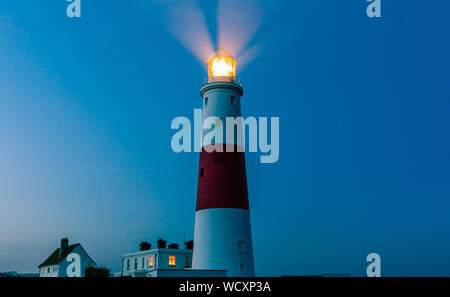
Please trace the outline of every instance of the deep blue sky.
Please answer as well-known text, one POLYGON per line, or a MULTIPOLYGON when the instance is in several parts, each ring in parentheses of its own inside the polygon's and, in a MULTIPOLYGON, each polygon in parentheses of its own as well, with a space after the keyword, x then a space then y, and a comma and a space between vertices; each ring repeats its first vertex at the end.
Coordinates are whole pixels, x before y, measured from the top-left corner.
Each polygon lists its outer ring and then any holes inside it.
MULTIPOLYGON (((366 0, 316 0, 286 1, 261 1, 265 14, 261 25, 248 46, 262 45, 260 52, 239 74, 244 86, 243 115, 280 117, 280 158, 277 164, 259 164, 259 154, 247 154, 247 166, 256 271, 258 275, 299 275, 325 273, 365 274, 367 253, 374 252, 381 254, 383 275, 450 275, 450 80, 449 1, 382 0, 382 19, 370 19, 365 15, 366 0)), ((120 254, 136 250, 141 240, 154 241, 160 237, 182 244, 184 232, 188 239, 193 237, 198 158, 196 154, 174 154, 170 148, 172 118, 179 116, 193 117, 193 108, 201 108, 200 83, 205 76, 205 68, 171 33, 164 9, 148 0, 124 1, 115 0, 101 1, 83 0, 83 17, 77 20, 66 18, 64 0, 1 0, 0 5, 0 270, 33 271, 58 245, 61 237, 68 236, 71 242, 80 242, 98 263, 120 271, 120 254)), ((216 37, 216 1, 199 1, 214 41, 216 37)))

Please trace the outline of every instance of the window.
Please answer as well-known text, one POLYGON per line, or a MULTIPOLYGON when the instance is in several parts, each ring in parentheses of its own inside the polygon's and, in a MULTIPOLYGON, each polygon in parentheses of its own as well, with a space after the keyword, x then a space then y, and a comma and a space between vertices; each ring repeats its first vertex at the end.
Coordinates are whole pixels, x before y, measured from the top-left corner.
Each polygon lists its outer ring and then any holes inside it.
POLYGON ((217 153, 219 154, 215 154, 214 162, 217 163, 222 161, 223 159, 223 154, 221 153, 217 153))
POLYGON ((189 258, 190 257, 186 256, 186 265, 184 266, 189 267, 189 258))
POLYGON ((127 262, 127 270, 130 270, 130 259, 128 259, 127 262))
POLYGON ((50 273, 50 267, 48 267, 47 272, 48 273, 50 273))
POLYGON ((152 267, 153 265, 153 256, 149 256, 149 267, 152 267))
POLYGON ((200 177, 204 177, 205 175, 205 168, 200 168, 200 177))
POLYGON ((146 267, 145 266, 145 257, 143 257, 142 260, 142 268, 146 267))
POLYGON ((133 259, 135 260, 134 263, 134 269, 137 269, 137 258, 133 259))
POLYGON ((231 96, 230 99, 230 103, 233 105, 235 105, 235 96, 231 96))
POLYGON ((169 256, 169 266, 176 266, 176 256, 169 256))
POLYGON ((205 100, 205 105, 204 103, 205 107, 208 105, 208 97, 206 97, 205 100))
POLYGON ((241 254, 245 254, 246 253, 245 246, 245 241, 243 240, 237 240, 236 243, 237 253, 241 254))

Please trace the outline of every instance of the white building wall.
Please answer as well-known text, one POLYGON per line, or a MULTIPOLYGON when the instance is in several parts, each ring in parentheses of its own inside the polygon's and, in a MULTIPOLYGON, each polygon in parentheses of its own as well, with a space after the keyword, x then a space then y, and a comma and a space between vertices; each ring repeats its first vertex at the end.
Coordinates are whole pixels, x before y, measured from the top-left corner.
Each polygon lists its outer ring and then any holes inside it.
POLYGON ((39 276, 42 277, 58 277, 59 268, 58 265, 51 265, 53 266, 49 266, 41 267, 39 272, 39 276))
POLYGON ((125 276, 136 276, 136 275, 159 269, 179 269, 190 268, 192 265, 192 250, 180 249, 152 249, 154 250, 143 251, 134 253, 126 254, 122 256, 122 275, 125 276), (175 265, 173 266, 169 265, 169 256, 175 256, 175 265), (149 257, 153 255, 153 266, 149 266, 149 257), (142 265, 142 259, 144 259, 144 265, 142 265), (135 267, 135 261, 137 261, 137 265, 135 267), (130 264, 128 267, 128 262, 130 264))

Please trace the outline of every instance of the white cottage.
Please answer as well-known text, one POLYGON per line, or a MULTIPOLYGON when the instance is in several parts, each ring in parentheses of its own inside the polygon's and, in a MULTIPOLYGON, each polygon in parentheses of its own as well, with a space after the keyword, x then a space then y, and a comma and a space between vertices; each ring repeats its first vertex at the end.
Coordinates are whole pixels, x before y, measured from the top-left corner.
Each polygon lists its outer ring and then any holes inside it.
POLYGON ((67 237, 61 240, 61 246, 54 251, 43 263, 39 265, 39 273, 40 277, 83 277, 85 268, 90 265, 93 266, 96 264, 79 243, 70 245, 67 237))
POLYGON ((122 271, 115 276, 128 277, 225 277, 227 274, 226 270, 196 270, 192 269, 192 257, 193 241, 185 242, 185 249, 179 249, 179 244, 171 244, 166 246, 166 241, 159 239, 157 242, 157 249, 151 249, 151 244, 144 242, 140 243, 140 252, 129 253, 122 255, 122 271))

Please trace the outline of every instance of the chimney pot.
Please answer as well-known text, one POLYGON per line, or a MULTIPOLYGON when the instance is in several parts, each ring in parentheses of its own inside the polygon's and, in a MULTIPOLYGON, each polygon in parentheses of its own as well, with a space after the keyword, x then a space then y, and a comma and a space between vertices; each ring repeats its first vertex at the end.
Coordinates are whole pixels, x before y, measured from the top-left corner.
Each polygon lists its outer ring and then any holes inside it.
POLYGON ((140 245, 140 251, 144 251, 152 249, 151 248, 151 244, 147 242, 142 242, 138 245, 140 245))
POLYGON ((159 239, 157 242, 157 248, 159 249, 166 248, 166 243, 168 242, 162 239, 159 239))
POLYGON ((60 249, 59 258, 63 258, 61 257, 66 253, 67 249, 68 251, 69 241, 67 237, 62 239, 61 238, 61 242, 60 249))

